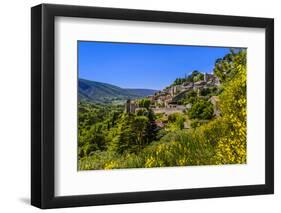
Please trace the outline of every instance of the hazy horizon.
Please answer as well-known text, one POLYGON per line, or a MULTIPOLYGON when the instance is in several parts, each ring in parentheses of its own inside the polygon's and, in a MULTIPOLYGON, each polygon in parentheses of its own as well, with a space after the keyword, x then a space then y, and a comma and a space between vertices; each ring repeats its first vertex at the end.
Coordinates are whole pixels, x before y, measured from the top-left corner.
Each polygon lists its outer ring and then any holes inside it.
POLYGON ((149 88, 137 88, 139 87, 135 88, 136 87, 132 88, 127 88, 126 86, 126 88, 118 86, 119 85, 115 85, 111 83, 106 82, 102 82, 89 79, 81 78, 77 78, 80 80, 85 80, 99 83, 108 84, 119 87, 123 89, 143 89, 154 90, 161 91, 159 89, 155 89, 151 88, 153 89, 149 88))

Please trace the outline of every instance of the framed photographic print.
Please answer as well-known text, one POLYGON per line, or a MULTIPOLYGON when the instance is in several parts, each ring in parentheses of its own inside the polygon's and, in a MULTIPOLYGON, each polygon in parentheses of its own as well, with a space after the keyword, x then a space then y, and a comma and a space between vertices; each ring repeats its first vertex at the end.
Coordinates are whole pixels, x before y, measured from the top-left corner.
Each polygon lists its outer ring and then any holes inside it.
POLYGON ((31 8, 31 59, 32 92, 31 189, 31 204, 40 208, 52 208, 97 205, 130 203, 269 194, 274 193, 274 20, 269 18, 261 18, 137 10, 43 4, 31 8))

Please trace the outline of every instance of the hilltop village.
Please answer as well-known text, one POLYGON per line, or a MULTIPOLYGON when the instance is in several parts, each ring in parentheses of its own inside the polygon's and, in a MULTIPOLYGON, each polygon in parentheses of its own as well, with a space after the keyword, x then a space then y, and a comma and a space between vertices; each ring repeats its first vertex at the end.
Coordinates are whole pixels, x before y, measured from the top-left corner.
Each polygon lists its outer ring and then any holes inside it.
MULTIPOLYGON (((183 75, 171 80, 161 91, 144 89, 140 94, 132 95, 133 90, 124 90, 105 84, 101 87, 99 95, 106 98, 96 102, 79 101, 78 140, 78 170, 144 168, 206 165, 243 164, 247 162, 247 68, 246 64, 247 50, 241 50, 233 50, 222 58, 216 60, 214 65, 213 74, 205 73, 195 70, 187 75, 183 75), (112 90, 116 100, 108 95, 112 90)), ((138 93, 140 90, 135 89, 138 93)))
MULTIPOLYGON (((150 109, 156 114, 163 114, 167 116, 174 113, 183 113, 187 111, 192 108, 193 103, 189 102, 190 103, 183 103, 182 100, 184 99, 192 92, 197 94, 197 97, 207 98, 213 104, 214 110, 214 116, 220 115, 217 107, 218 97, 215 95, 207 96, 203 97, 202 93, 205 91, 208 91, 216 89, 220 86, 220 81, 215 75, 206 73, 203 74, 199 72, 193 74, 193 79, 191 80, 186 77, 180 80, 183 82, 175 85, 172 85, 162 90, 157 92, 153 95, 145 97, 150 101, 150 109)), ((144 107, 140 107, 137 100, 127 100, 125 107, 125 112, 130 113, 136 113, 139 111, 144 109, 144 107)))

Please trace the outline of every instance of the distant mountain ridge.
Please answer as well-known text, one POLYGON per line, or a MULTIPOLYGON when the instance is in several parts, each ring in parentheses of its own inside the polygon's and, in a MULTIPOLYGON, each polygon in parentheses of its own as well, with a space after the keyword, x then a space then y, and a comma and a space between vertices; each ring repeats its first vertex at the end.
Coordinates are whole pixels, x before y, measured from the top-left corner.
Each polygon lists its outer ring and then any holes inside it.
POLYGON ((145 97, 153 94, 158 91, 157 90, 149 89, 134 89, 122 88, 111 84, 99 82, 83 79, 79 79, 78 84, 79 82, 79 100, 83 100, 101 103, 110 103, 108 102, 123 100, 140 98, 145 97))

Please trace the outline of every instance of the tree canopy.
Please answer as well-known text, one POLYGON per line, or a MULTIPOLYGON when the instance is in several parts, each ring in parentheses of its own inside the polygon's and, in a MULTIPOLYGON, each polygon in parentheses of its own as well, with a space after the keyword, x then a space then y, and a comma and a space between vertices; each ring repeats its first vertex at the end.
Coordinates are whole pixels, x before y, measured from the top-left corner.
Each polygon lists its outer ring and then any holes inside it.
MULTIPOLYGON (((247 162, 247 88, 246 61, 247 55, 245 49, 234 50, 215 62, 214 73, 221 81, 220 87, 204 89, 200 91, 192 90, 182 96, 181 104, 190 104, 191 108, 183 112, 166 115, 153 113, 151 100, 147 98, 139 99, 137 103, 141 108, 134 113, 124 113, 124 106, 111 104, 79 103, 78 136, 78 147, 79 169, 103 169, 126 168, 146 168, 162 166, 216 165, 223 164, 242 164, 247 162), (212 96, 216 97, 219 116, 214 116, 214 106, 210 101, 212 96), (186 130, 185 125, 190 121, 190 128, 186 130)), ((197 70, 187 77, 175 80, 174 84, 187 81, 191 82, 203 78, 197 70)))

